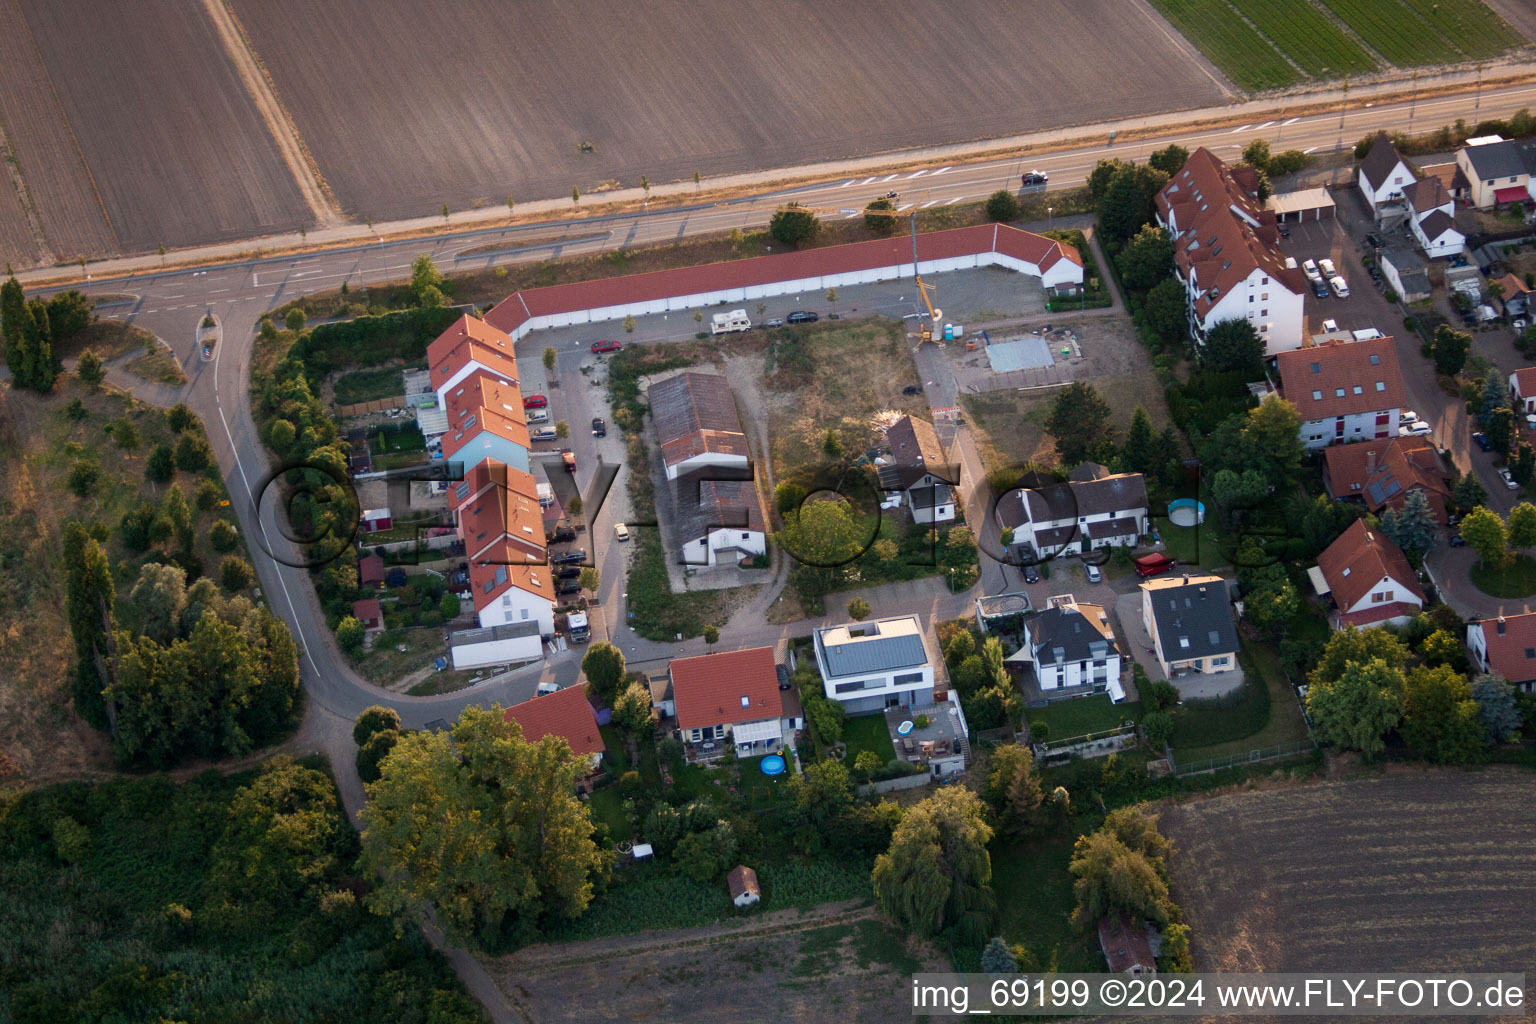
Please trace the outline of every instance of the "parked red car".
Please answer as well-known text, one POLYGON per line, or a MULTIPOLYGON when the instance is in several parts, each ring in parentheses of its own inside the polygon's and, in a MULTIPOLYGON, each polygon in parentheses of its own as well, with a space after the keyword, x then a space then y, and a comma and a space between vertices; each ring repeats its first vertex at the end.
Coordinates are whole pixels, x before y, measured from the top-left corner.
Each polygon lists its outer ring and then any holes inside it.
POLYGON ((1175 561, 1159 553, 1153 553, 1133 560, 1134 567, 1138 576, 1147 577, 1155 576, 1168 570, 1175 565, 1175 561))
POLYGON ((577 469, 576 459, 573 452, 566 450, 561 452, 563 465, 566 472, 575 473, 577 469))
POLYGON ((622 342, 615 340, 603 340, 592 343, 591 350, 594 354, 599 354, 620 351, 622 348, 622 342))
POLYGON ((543 408, 548 406, 548 400, 546 396, 539 394, 525 395, 523 399, 523 404, 525 408, 543 408))

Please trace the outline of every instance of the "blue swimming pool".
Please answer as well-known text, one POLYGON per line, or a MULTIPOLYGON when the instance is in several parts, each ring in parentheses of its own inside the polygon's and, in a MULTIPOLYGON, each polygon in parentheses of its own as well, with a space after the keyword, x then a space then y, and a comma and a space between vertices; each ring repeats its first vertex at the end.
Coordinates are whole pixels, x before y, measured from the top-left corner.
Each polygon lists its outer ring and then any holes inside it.
POLYGON ((1170 502, 1167 507, 1169 520, 1175 525, 1182 527, 1190 527, 1203 523, 1205 512, 1204 503, 1195 499, 1181 498, 1170 502))
POLYGON ((759 764, 764 775, 773 776, 781 774, 786 770, 786 763, 784 758, 776 753, 764 757, 759 764))

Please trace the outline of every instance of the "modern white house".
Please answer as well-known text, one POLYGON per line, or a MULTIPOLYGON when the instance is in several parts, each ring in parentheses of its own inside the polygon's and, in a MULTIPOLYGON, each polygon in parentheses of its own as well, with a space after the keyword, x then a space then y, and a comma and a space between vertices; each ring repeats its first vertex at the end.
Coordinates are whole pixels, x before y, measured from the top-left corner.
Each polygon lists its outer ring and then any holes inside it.
POLYGON ((1385 132, 1380 132, 1358 168, 1357 183, 1362 194, 1380 221, 1381 216, 1380 207, 1402 199, 1405 189, 1418 179, 1416 172, 1401 156, 1385 132))
POLYGON ((1173 235, 1176 270, 1185 284, 1191 334, 1199 344, 1219 322, 1246 319, 1264 339, 1268 356, 1302 344, 1306 280, 1302 271, 1288 266, 1280 250, 1276 211, 1258 201, 1258 179, 1249 167, 1231 168, 1203 146, 1190 155, 1184 167, 1170 179, 1156 197, 1157 221, 1173 235))
POLYGON ((907 415, 891 426, 884 435, 891 454, 890 464, 881 467, 878 475, 881 486, 889 492, 900 492, 914 523, 941 523, 955 520, 960 466, 948 463, 933 426, 930 422, 907 415))
POLYGON ((455 670, 471 669, 489 665, 518 664, 542 660, 543 644, 539 623, 531 619, 517 623, 454 631, 449 634, 448 643, 452 665, 455 670))
POLYGON ((1070 594, 1051 597, 1048 607, 1026 622, 1026 644, 1008 660, 1030 663, 1042 694, 1046 697, 1106 693, 1117 703, 1126 697, 1121 680, 1121 656, 1108 615, 1102 606, 1077 602, 1070 594))
POLYGON ((1238 642, 1228 586, 1221 578, 1212 575, 1196 576, 1186 575, 1148 580, 1141 584, 1143 625, 1154 645, 1154 654, 1165 676, 1170 677, 1194 673, 1211 674, 1237 668, 1238 642))
POLYGON ((827 698, 838 701, 849 715, 879 712, 886 708, 925 705, 933 703, 934 671, 922 624, 916 616, 912 615, 818 628, 813 634, 814 653, 827 698))
POLYGON ((1394 341, 1388 337, 1359 340, 1329 340, 1324 343, 1278 354, 1275 362, 1282 396, 1296 407, 1301 420, 1300 434, 1303 444, 1310 449, 1324 448, 1335 443, 1396 437, 1405 393, 1394 341))
POLYGON ((1084 463, 1073 469, 1068 481, 1006 494, 998 501, 996 513, 1000 527, 1013 530, 1013 546, 1030 548, 1026 555, 1033 558, 1080 553, 1087 550, 1120 546, 1135 546, 1147 531, 1148 500, 1144 477, 1140 473, 1112 474, 1102 464, 1084 463))
POLYGON ((734 307, 753 300, 782 295, 819 294, 830 288, 913 278, 914 272, 926 275, 993 265, 1037 278, 1045 290, 1080 287, 1085 279, 1082 258, 1071 245, 1005 225, 988 224, 918 234, 916 260, 909 238, 888 238, 628 276, 521 290, 500 303, 488 313, 485 320, 518 341, 535 329, 622 320, 625 316, 687 311, 722 305, 734 307))
POLYGON ((1336 630, 1350 625, 1359 628, 1406 623, 1421 611, 1426 600, 1403 551, 1362 520, 1357 520, 1318 556, 1318 564, 1308 572, 1317 594, 1331 598, 1334 608, 1329 619, 1336 630))

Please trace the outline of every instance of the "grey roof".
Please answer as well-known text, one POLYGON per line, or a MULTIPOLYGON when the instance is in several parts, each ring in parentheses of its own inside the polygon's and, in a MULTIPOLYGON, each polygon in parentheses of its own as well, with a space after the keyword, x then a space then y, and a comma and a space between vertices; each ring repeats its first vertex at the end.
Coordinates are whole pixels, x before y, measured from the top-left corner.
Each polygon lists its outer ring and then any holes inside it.
POLYGON ((1419 224, 1426 238, 1433 240, 1439 237, 1448 229, 1455 230, 1456 226, 1453 218, 1442 210, 1436 209, 1419 224))
POLYGON ((665 444, 700 430, 742 431, 734 399, 728 382, 720 375, 688 372, 680 374, 651 385, 648 391, 648 402, 660 442, 665 444))
POLYGON ((1407 273, 1417 270, 1423 270, 1426 266, 1425 261, 1418 249, 1403 245, 1396 245, 1383 248, 1380 254, 1382 259, 1390 264, 1401 273, 1407 273))
POLYGON ((1148 500, 1144 477, 1138 473, 1100 476, 1027 491, 1031 517, 1036 522, 1073 519, 1077 517, 1147 508, 1148 500))
POLYGON ((1028 628, 1032 643, 1036 647, 1035 658, 1040 663, 1047 665, 1089 660, 1100 660, 1112 652, 1118 653, 1118 646, 1103 636, 1078 608, 1050 607, 1029 621, 1028 628))
POLYGON ((535 620, 528 621, 501 625, 491 627, 456 631, 450 634, 448 642, 450 647, 540 635, 539 623, 535 620))
POLYGON ((1111 520, 1094 522, 1087 525, 1087 534, 1090 539, 1100 539, 1127 536, 1139 533, 1137 520, 1132 517, 1124 517, 1111 520))
POLYGON ((1385 132, 1379 132, 1374 143, 1361 164, 1360 169, 1374 189, 1379 189, 1387 180, 1393 169, 1402 158, 1385 132))
POLYGON ((1440 207, 1451 202, 1451 198, 1438 177, 1430 176, 1418 180, 1410 184, 1403 189, 1405 200, 1419 212, 1440 207))
POLYGON ((911 489, 910 494, 914 506, 918 508, 931 508, 954 501, 947 485, 940 484, 931 486, 918 487, 911 489))
POLYGON ((739 480, 701 479, 706 473, 721 477, 729 471, 725 468, 716 467, 711 470, 703 470, 683 474, 672 482, 673 507, 681 542, 685 544, 704 538, 715 529, 731 529, 761 532, 765 531, 765 518, 755 483, 752 479, 739 480))
POLYGON ((1469 163, 1481 180, 1496 180, 1502 178, 1515 177, 1529 173, 1521 151, 1512 141, 1500 142, 1466 147, 1469 163))
POLYGON ((1154 622, 1164 656, 1170 663, 1236 652, 1238 645, 1228 588, 1224 581, 1216 580, 1160 589, 1151 592, 1151 602, 1154 622))
POLYGON ((901 668, 916 667, 928 664, 928 658, 921 635, 910 634, 865 638, 853 643, 824 645, 822 639, 825 628, 816 631, 816 643, 821 652, 828 672, 834 677, 886 672, 901 668))

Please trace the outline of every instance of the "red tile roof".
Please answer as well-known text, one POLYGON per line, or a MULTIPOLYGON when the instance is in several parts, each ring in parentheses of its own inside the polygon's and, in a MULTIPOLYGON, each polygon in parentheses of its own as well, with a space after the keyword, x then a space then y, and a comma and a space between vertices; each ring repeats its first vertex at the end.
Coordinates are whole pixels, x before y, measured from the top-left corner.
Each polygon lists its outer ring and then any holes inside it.
POLYGON ((1111 973, 1124 973, 1138 967, 1147 972, 1155 971, 1156 965, 1145 930, 1144 924, 1137 918, 1123 912, 1114 916, 1106 915, 1100 918, 1097 925, 1098 936, 1111 973))
MULTIPOLYGON (((510 334, 534 317, 654 301, 659 299, 912 264, 912 244, 908 237, 894 237, 669 270, 524 290, 505 299, 486 315, 487 322, 510 334)), ((1083 260, 1073 247, 1017 228, 992 224, 925 233, 918 235, 918 261, 931 261, 994 252, 1039 266, 1042 272, 1064 259, 1081 268, 1083 260)), ((434 381, 447 378, 434 369, 434 381)))
MULTIPOLYGON (((481 370, 472 373, 446 396, 448 432, 443 435, 444 458, 452 459, 487 431, 514 444, 528 449, 530 441, 520 388, 516 383, 481 370)), ((477 452, 465 452, 472 457, 477 452)))
POLYGON ((588 755, 602 753, 605 747, 593 709, 587 700, 582 686, 570 686, 553 693, 536 697, 506 709, 503 715, 506 721, 519 723, 524 740, 536 742, 549 734, 565 738, 575 755, 588 755))
POLYGON ((1489 670, 1513 683, 1521 683, 1536 679, 1536 612, 1525 613, 1480 620, 1485 642, 1489 670), (1505 632, 1500 636, 1499 627, 1502 618, 1505 632))
POLYGON ((466 315, 447 328, 428 348, 428 363, 431 368, 431 379, 434 389, 451 378, 462 367, 473 361, 513 381, 518 380, 512 339, 508 335, 483 321, 466 315))
MULTIPOLYGON (((1421 606, 1425 598, 1403 551, 1362 520, 1357 520, 1318 557, 1318 565, 1341 612, 1347 612, 1387 577, 1418 598, 1421 606)), ((1376 621, 1390 617, 1377 615, 1376 621)))
POLYGON ((532 475, 488 459, 471 468, 464 481, 470 489, 470 496, 458 506, 459 532, 469 559, 480 559, 496 542, 505 540, 516 558, 532 563, 542 563, 546 556, 542 513, 536 497, 536 484, 532 475))
POLYGON ((384 559, 377 555, 368 555, 358 559, 359 584, 366 585, 382 583, 385 579, 385 568, 384 559))
POLYGON ((1452 203, 1451 197, 1438 177, 1428 176, 1417 180, 1404 187, 1403 192, 1405 198, 1418 214, 1422 215, 1433 209, 1452 203))
POLYGON ((672 680, 677 722, 682 729, 741 723, 781 717, 782 706, 777 685, 777 673, 773 647, 760 647, 672 660, 669 667, 672 680))
POLYGON ((1186 282, 1192 275, 1200 290, 1195 302, 1196 313, 1203 319, 1223 296, 1257 269, 1265 273, 1275 282, 1297 294, 1305 294, 1306 286, 1303 272, 1287 268, 1279 248, 1275 211, 1265 209, 1252 191, 1241 182, 1236 172, 1203 146, 1190 155, 1183 168, 1157 193, 1156 206, 1162 221, 1177 227, 1179 235, 1175 245, 1175 260, 1186 282))
POLYGON ((738 865, 729 872, 727 877, 728 889, 733 900, 737 899, 746 894, 761 896, 761 890, 755 870, 743 865, 738 865))
POLYGON ((1282 395, 1295 405, 1303 422, 1402 408, 1405 404, 1403 383, 1393 340, 1389 337, 1358 341, 1330 341, 1323 344, 1279 353, 1276 357, 1282 395))
POLYGON ((550 567, 543 564, 523 565, 523 552, 513 549, 505 539, 491 544, 468 564, 473 599, 477 613, 495 602, 506 592, 514 587, 552 602, 555 598, 554 585, 550 567))
POLYGON ((1411 490, 1423 490, 1438 523, 1444 524, 1451 485, 1437 451, 1429 441, 1420 437, 1399 437, 1332 446, 1323 450, 1325 482, 1334 498, 1359 498, 1373 514, 1387 508, 1400 508, 1411 490))
POLYGON ((360 622, 367 626, 374 624, 382 625, 383 621, 380 601, 375 597, 354 602, 352 615, 360 622))
POLYGON ((1398 618, 1415 616, 1423 609, 1421 604, 1394 602, 1388 604, 1369 606, 1361 611, 1350 613, 1340 613, 1338 617, 1341 626, 1350 626, 1363 629, 1398 618))
POLYGON ((1518 394, 1522 399, 1536 397, 1536 367, 1524 367, 1514 371, 1515 385, 1518 394))

